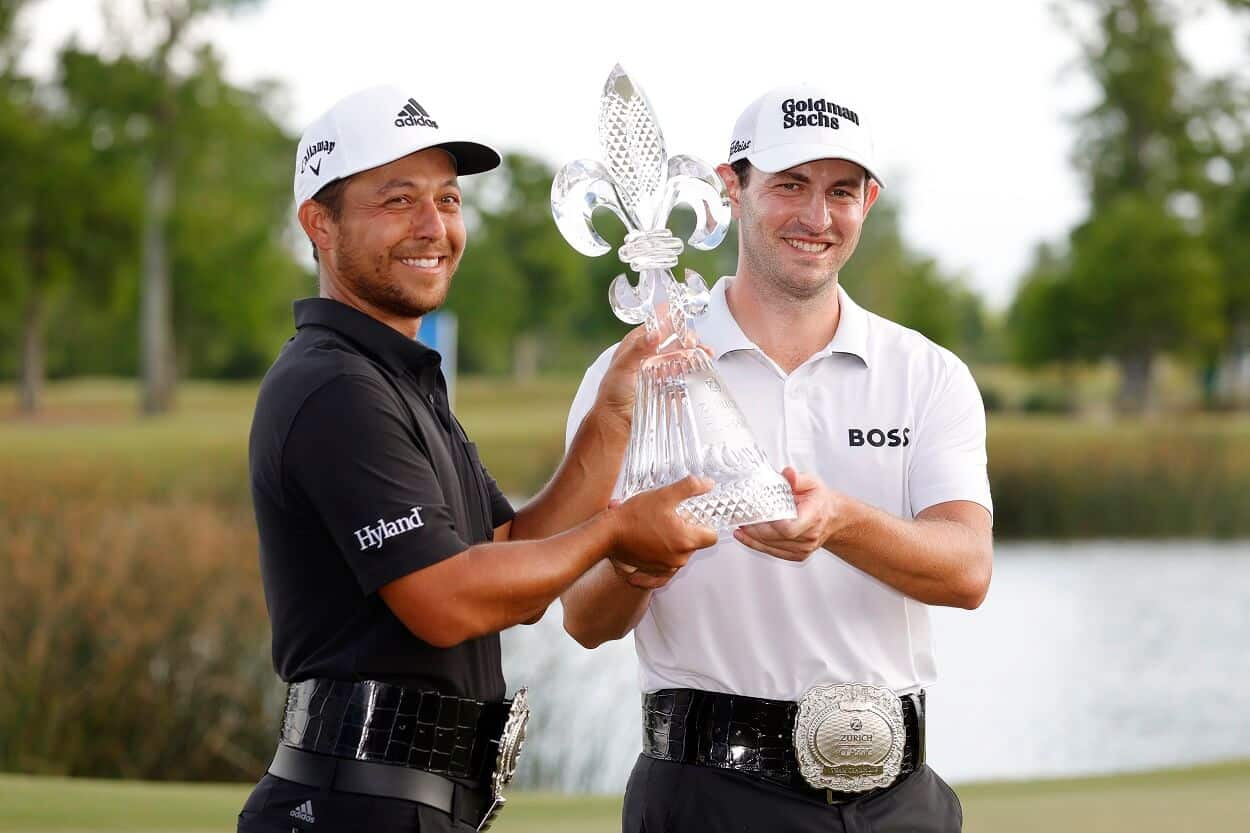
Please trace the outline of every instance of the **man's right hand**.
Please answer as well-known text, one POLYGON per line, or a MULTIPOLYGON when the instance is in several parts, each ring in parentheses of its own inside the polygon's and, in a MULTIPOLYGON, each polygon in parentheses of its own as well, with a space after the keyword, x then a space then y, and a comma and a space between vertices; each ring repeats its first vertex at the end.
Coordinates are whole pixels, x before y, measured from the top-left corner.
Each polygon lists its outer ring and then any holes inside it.
POLYGON ((658 576, 671 576, 672 572, 684 565, 696 550, 712 546, 718 538, 715 530, 689 523, 677 514, 675 507, 684 500, 710 491, 715 484, 711 479, 688 476, 682 480, 664 487, 640 493, 608 511, 613 515, 616 530, 613 547, 613 564, 621 571, 621 565, 658 576))
POLYGON ((628 430, 631 423, 637 382, 637 375, 643 360, 654 355, 659 339, 657 334, 648 332, 645 326, 638 326, 621 341, 600 384, 594 407, 614 419, 628 430))

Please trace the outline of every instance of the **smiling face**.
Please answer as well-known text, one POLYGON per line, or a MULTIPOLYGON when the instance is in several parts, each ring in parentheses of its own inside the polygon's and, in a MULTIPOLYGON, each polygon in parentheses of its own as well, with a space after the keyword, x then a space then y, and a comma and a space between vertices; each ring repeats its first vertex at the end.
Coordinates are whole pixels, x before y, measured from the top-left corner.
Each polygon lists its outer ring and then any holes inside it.
POLYGON ((337 218, 313 199, 303 203, 299 218, 320 252, 323 294, 357 308, 405 332, 409 323, 443 304, 466 242, 455 163, 448 153, 439 149, 427 149, 352 176, 344 188, 337 218))
POLYGON ((821 159, 775 173, 752 169, 744 186, 727 165, 721 168, 739 225, 739 277, 798 301, 823 295, 835 289, 838 273, 854 252, 865 219, 880 190, 859 165, 840 159, 821 159))

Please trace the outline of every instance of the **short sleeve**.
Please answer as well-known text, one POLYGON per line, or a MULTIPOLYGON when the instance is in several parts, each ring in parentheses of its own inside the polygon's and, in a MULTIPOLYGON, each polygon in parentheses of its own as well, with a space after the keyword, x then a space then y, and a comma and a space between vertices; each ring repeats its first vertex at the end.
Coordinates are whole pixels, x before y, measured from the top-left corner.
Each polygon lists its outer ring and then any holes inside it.
POLYGON ((565 450, 567 452, 581 424, 593 406, 598 394, 598 390, 619 344, 618 342, 605 350, 587 370, 571 405, 566 425, 565 450))
POLYGON ((480 469, 487 487, 491 514, 491 527, 494 529, 514 519, 516 513, 508 498, 503 494, 496 481, 483 464, 480 469))
POLYGON ((299 409, 283 447, 283 478, 307 498, 366 594, 390 582, 469 548, 456 530, 442 488, 405 412, 391 389, 379 380, 362 375, 340 375, 312 393, 299 409))
POLYGON ((957 361, 943 383, 939 383, 916 431, 908 484, 913 517, 930 506, 950 501, 961 500, 976 502, 993 513, 987 470, 985 413, 980 393, 966 364, 957 361))

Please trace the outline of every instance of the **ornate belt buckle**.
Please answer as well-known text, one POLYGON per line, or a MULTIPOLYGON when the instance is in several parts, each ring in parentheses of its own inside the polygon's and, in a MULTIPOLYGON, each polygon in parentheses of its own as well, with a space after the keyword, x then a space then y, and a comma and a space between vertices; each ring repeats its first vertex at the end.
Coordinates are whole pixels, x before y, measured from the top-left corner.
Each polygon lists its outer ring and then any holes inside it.
POLYGON ((499 740, 499 749, 490 782, 492 794, 492 802, 477 830, 481 833, 488 830, 506 803, 503 790, 512 780, 515 774, 517 763, 525 738, 526 728, 530 714, 526 687, 522 687, 515 694, 499 740))
POLYGON ((831 684, 810 688, 800 701, 795 722, 794 742, 800 774, 814 788, 853 792, 860 792, 891 785, 900 773, 906 737, 901 700, 890 689, 866 684, 831 684))

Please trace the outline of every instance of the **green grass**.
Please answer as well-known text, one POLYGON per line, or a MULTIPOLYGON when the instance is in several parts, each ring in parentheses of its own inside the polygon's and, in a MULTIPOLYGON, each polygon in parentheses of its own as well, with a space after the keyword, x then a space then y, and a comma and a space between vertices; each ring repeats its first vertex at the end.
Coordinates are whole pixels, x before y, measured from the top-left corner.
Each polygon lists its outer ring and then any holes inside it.
MULTIPOLYGON (((1004 406, 1020 408, 1032 397, 1063 401, 1084 412, 1107 413, 1111 411, 1121 383, 1118 365, 1111 361, 1104 361, 1094 365, 1067 368, 1055 366, 1027 369, 1008 364, 978 365, 972 368, 979 387, 990 397, 997 396, 1004 406)), ((1156 363, 1152 394, 1154 406, 1164 412, 1184 412, 1198 407, 1202 398, 1198 375, 1189 364, 1161 356, 1156 363)))
MULTIPOLYGON (((958 789, 965 808, 965 832, 970 833, 1197 833, 1244 833, 1250 820, 1250 761, 1183 770, 1094 778, 969 785, 958 789)), ((172 784, 0 775, 0 833, 93 833, 97 831, 163 831, 167 833, 233 829, 235 816, 249 790, 248 786, 172 784)), ((577 797, 519 793, 509 799, 509 806, 494 829, 500 833, 605 833, 619 831, 620 797, 577 797)))
POLYGON ((965 811, 966 833, 1144 833, 1242 833, 1250 828, 1250 761, 1182 770, 1095 778, 970 785, 958 789, 965 811))
POLYGON ((563 455, 565 426, 578 379, 538 379, 524 385, 483 379, 461 379, 457 387, 455 409, 469 436, 479 447, 483 461, 506 491, 513 494, 534 494, 550 478, 563 455))
MULTIPOLYGON (((990 415, 988 445, 998 535, 1003 538, 1142 537, 1245 537, 1250 529, 1250 414, 1170 414, 1144 419, 1114 419, 1105 413, 1075 419, 996 412, 990 415)), ((179 389, 178 408, 169 415, 146 419, 135 416, 135 383, 118 380, 77 380, 49 385, 44 412, 34 419, 17 416, 14 388, 0 385, 0 479, 22 484, 25 491, 67 498, 106 495, 115 500, 187 499, 247 508, 246 440, 256 393, 255 383, 185 382, 179 389)), ((482 459, 508 495, 533 495, 549 478, 562 457, 565 420, 578 380, 570 378, 545 378, 522 384, 505 379, 461 378, 456 411, 480 449, 482 459)))
MULTIPOLYGON (((183 382, 174 412, 144 419, 136 415, 136 385, 122 380, 88 379, 49 384, 42 412, 33 418, 18 416, 14 387, 0 385, 0 460, 35 472, 36 477, 55 477, 62 488, 65 469, 117 467, 124 473, 119 479, 155 483, 161 493, 170 488, 192 497, 216 496, 232 487, 246 500, 246 443, 257 391, 256 383, 183 382), (224 471, 212 484, 201 482, 212 475, 201 470, 205 460, 224 471), (55 460, 55 470, 39 464, 55 460)), ((456 411, 470 436, 479 445, 485 462, 508 493, 532 494, 546 482, 562 455, 565 420, 577 385, 576 379, 541 379, 524 384, 469 377, 458 382, 456 411)))
MULTIPOLYGON (((210 784, 174 784, 47 777, 0 775, 0 833, 91 833, 109 831, 180 833, 233 830, 238 812, 249 792, 250 786, 210 784)), ((589 833, 619 830, 620 797, 578 797, 520 793, 509 796, 507 810, 492 830, 501 833, 589 833)))

